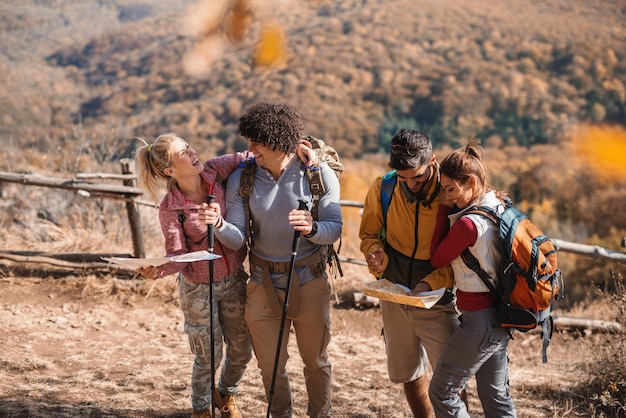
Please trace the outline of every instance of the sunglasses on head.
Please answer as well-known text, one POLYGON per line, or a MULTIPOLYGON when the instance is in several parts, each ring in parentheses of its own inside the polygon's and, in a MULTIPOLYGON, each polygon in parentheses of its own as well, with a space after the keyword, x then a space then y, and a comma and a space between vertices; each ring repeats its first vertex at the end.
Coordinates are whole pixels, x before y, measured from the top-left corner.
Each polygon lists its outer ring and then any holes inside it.
POLYGON ((420 147, 411 147, 403 145, 397 144, 395 144, 391 146, 391 153, 394 155, 399 155, 404 154, 412 157, 416 157, 417 156, 420 149, 420 147))

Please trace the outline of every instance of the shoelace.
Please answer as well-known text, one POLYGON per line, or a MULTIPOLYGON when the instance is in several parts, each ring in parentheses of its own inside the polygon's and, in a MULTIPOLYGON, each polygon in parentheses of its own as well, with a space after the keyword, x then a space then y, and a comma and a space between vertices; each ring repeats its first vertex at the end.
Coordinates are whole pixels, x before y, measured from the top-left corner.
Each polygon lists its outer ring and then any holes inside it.
POLYGON ((223 412, 229 412, 235 409, 236 408, 234 400, 234 397, 230 396, 224 396, 224 399, 225 403, 222 409, 220 410, 223 412))

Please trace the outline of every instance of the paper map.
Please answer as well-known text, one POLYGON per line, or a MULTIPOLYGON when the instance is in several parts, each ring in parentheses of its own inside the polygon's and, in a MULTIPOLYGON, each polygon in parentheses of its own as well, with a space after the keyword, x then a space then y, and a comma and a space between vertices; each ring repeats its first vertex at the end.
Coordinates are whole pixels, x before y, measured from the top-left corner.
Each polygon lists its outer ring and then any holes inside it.
POLYGON ((393 283, 385 279, 367 283, 360 289, 362 293, 383 300, 389 301, 395 303, 404 304, 429 309, 440 300, 445 292, 445 288, 441 288, 433 291, 419 293, 413 297, 406 294, 410 291, 407 287, 393 283))
POLYGON ((158 266, 166 264, 170 262, 190 262, 216 259, 221 257, 220 255, 212 254, 205 250, 202 250, 170 257, 144 258, 105 257, 101 257, 102 259, 111 263, 123 266, 134 270, 138 268, 152 266, 158 266))

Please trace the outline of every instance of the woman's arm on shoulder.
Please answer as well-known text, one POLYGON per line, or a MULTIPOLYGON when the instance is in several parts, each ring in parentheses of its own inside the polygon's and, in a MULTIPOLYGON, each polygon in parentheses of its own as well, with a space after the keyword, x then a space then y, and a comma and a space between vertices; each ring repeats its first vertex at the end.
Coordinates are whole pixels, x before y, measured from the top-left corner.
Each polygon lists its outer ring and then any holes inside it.
POLYGON ((242 152, 238 152, 233 154, 226 154, 210 159, 204 164, 215 170, 224 178, 226 179, 239 165, 241 163, 252 157, 252 153, 247 151, 242 152))

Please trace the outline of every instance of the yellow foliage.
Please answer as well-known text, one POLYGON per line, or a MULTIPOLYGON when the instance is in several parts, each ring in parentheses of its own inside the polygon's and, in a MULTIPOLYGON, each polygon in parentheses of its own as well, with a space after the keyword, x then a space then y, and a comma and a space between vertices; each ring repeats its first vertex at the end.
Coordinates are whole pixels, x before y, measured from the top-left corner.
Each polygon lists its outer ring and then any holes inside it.
MULTIPOLYGON (((364 160, 342 159, 345 166, 345 172, 340 176, 341 194, 341 199, 363 203, 367 193, 371 184, 377 176, 384 174, 388 169, 384 162, 377 162, 364 160)), ((342 209, 343 219, 342 246, 341 255, 357 258, 363 257, 359 250, 360 243, 359 232, 361 217, 361 208, 344 206, 342 209)))
POLYGON ((576 154, 580 156, 588 167, 590 167, 601 179, 606 181, 617 180, 623 180, 626 176, 626 132, 625 128, 605 126, 583 126, 573 134, 572 141, 576 154))
POLYGON ((548 199, 543 199, 541 203, 538 205, 537 209, 546 214, 551 215, 554 213, 554 203, 552 200, 548 199))

